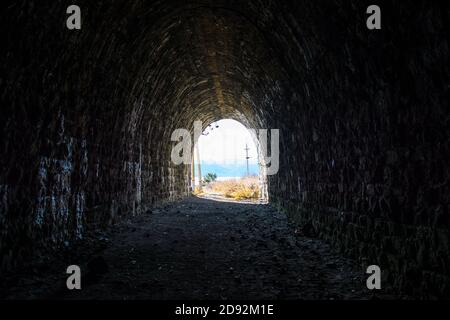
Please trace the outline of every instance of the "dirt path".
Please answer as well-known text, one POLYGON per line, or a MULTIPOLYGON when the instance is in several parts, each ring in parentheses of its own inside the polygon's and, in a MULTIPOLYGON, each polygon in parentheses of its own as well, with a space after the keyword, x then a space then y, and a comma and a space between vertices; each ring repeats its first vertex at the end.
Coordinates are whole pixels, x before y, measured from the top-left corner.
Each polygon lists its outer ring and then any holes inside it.
MULTIPOLYGON (((46 297, 69 299, 367 299, 373 295, 365 286, 365 276, 364 271, 353 267, 351 262, 337 255, 322 241, 298 236, 283 214, 276 211, 268 205, 226 202, 192 197, 122 223, 113 229, 105 247, 89 264, 87 275, 82 276, 82 291, 69 291, 63 287, 62 279, 55 280, 58 284, 55 289, 50 286, 44 290, 57 290, 46 297)), ((81 261, 83 272, 87 269, 81 261)))

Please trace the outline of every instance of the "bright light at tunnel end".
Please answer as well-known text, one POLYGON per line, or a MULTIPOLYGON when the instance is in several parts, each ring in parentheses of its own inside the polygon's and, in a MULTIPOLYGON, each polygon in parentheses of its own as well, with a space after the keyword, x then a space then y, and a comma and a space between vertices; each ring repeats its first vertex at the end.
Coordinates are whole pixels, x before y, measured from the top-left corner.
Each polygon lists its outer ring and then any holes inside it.
MULTIPOLYGON (((255 137, 258 147, 258 152, 261 162, 262 175, 274 175, 278 173, 279 167, 279 129, 270 129, 270 156, 267 142, 269 129, 248 129, 252 137, 255 137)), ((189 165, 192 163, 194 148, 203 131, 203 125, 202 121, 198 120, 194 122, 193 138, 189 129, 183 128, 176 129, 172 132, 171 141, 177 143, 172 147, 171 154, 171 160, 173 164, 178 165, 182 164, 189 165)))

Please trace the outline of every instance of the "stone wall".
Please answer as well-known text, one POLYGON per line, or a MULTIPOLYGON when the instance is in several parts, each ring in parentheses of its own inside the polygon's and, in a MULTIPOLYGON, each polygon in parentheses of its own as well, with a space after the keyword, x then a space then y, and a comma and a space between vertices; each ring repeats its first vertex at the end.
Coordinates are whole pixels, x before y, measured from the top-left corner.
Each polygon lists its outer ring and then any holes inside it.
POLYGON ((86 230, 105 226, 127 215, 138 214, 157 202, 173 200, 188 195, 189 171, 188 166, 175 166, 170 162, 171 134, 175 128, 192 128, 194 120, 202 120, 204 124, 224 118, 238 119, 251 128, 279 128, 281 132, 280 172, 269 179, 270 200, 279 205, 300 223, 312 222, 319 235, 365 265, 379 264, 388 283, 401 290, 414 293, 425 287, 434 292, 448 295, 449 253, 448 243, 449 158, 448 75, 443 66, 448 66, 448 12, 441 4, 424 1, 406 3, 382 2, 382 30, 370 31, 365 26, 367 1, 162 1, 55 1, 39 2, 22 0, 6 6, 1 12, 2 40, 0 95, 0 166, 0 258, 2 269, 10 269, 22 263, 32 253, 45 252, 82 238, 86 230), (82 8, 82 30, 68 31, 65 24, 67 6, 74 3, 82 8))
POLYGON ((384 5, 383 30, 378 34, 367 32, 354 25, 339 24, 326 40, 331 46, 314 69, 304 75, 303 86, 291 96, 290 103, 299 105, 288 119, 279 119, 277 125, 284 129, 281 168, 280 173, 270 180, 271 200, 287 210, 291 216, 301 224, 312 222, 319 236, 326 239, 347 254, 360 261, 364 269, 371 264, 378 264, 383 271, 384 283, 409 294, 420 295, 431 293, 446 297, 450 294, 449 206, 449 150, 448 83, 442 66, 448 65, 448 47, 444 30, 446 22, 440 8, 423 5, 415 10, 407 7, 384 5))

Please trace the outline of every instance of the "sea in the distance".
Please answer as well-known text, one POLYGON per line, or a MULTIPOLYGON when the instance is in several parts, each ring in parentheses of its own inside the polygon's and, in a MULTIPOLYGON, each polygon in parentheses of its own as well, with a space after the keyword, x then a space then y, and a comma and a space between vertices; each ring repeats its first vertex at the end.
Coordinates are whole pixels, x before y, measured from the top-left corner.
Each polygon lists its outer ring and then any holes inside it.
MULTIPOLYGON (((242 177, 247 175, 247 171, 246 164, 220 164, 202 163, 201 168, 202 175, 203 177, 209 173, 215 173, 217 176, 217 180, 223 180, 234 179, 242 177)), ((249 175, 258 175, 259 171, 259 168, 257 164, 249 164, 249 175)))

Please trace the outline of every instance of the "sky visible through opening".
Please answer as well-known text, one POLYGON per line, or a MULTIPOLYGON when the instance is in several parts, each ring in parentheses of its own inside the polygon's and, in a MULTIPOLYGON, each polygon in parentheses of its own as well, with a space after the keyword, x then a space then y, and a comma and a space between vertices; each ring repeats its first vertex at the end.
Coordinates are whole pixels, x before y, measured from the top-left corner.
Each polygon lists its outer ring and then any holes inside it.
POLYGON ((216 173, 219 180, 242 177, 247 175, 246 160, 246 145, 248 146, 249 166, 249 171, 250 175, 258 175, 259 171, 256 145, 253 140, 250 133, 244 125, 237 121, 229 119, 225 119, 212 123, 209 127, 205 129, 198 142, 201 162, 201 172, 203 177, 209 173, 216 173))

